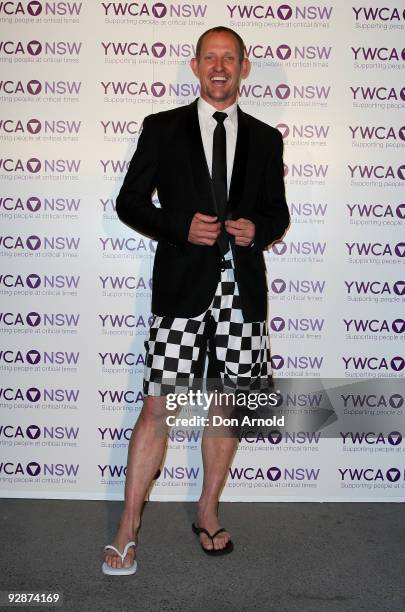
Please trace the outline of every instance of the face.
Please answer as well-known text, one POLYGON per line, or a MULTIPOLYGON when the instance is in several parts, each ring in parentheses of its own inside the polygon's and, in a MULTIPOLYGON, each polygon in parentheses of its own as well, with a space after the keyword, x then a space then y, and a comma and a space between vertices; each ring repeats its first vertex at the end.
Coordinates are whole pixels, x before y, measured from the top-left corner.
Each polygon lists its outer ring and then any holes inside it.
POLYGON ((235 102, 237 98, 240 80, 246 77, 249 71, 250 64, 248 59, 244 58, 241 63, 239 59, 239 49, 237 41, 233 35, 227 32, 214 32, 205 36, 203 40, 199 59, 193 58, 190 64, 195 75, 200 81, 202 98, 219 110, 226 108, 235 102))

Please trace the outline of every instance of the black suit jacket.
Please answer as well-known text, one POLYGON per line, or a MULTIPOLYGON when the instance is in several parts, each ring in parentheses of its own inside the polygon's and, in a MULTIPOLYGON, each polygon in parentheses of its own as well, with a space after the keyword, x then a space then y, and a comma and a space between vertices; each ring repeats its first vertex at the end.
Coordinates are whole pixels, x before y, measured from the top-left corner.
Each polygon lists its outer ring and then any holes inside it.
MULTIPOLYGON (((188 241, 189 228, 195 212, 216 215, 211 179, 206 160, 198 120, 197 99, 191 104, 145 117, 137 148, 116 201, 116 210, 119 218, 131 228, 158 241, 154 262, 151 311, 156 315, 189 318, 197 316, 207 309, 213 298, 220 276, 220 252, 218 246, 194 245, 188 241), (156 187, 161 208, 152 204, 151 197, 156 187)), ((289 223, 289 214, 285 198, 282 136, 279 131, 245 113, 238 106, 238 131, 228 205, 232 219, 248 218, 256 225, 254 246, 241 248, 231 241, 235 265, 235 275, 239 289, 243 317, 246 322, 265 320, 267 315, 267 294, 266 271, 262 250, 269 244, 282 237, 289 223)))

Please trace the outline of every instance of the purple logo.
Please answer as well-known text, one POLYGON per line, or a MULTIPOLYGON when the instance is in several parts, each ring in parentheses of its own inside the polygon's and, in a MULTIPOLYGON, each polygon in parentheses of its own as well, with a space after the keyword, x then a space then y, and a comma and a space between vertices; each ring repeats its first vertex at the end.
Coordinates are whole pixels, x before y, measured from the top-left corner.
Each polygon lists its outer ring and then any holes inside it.
POLYGON ((400 257, 404 257, 405 255, 405 244, 403 241, 402 243, 398 243, 395 247, 395 253, 400 257))
POLYGON ((267 475, 268 479, 272 481, 276 481, 280 479, 281 477, 281 469, 276 466, 271 466, 267 471, 267 475))
POLYGON ((276 87, 276 96, 281 99, 285 99, 289 97, 291 93, 290 87, 286 84, 281 84, 276 87))
POLYGON ((392 324, 392 328, 394 332, 399 334, 404 332, 405 330, 405 320, 401 319, 395 319, 392 324))
MULTIPOLYGON (((398 172, 397 170, 398 178, 400 178, 401 180, 405 180, 405 165, 402 165, 398 167, 398 172)), ((405 96, 404 99, 405 101, 405 96)))
POLYGON ((156 82, 151 85, 151 91, 153 96, 158 98, 163 96, 166 92, 166 88, 164 84, 160 82, 156 82))
POLYGON ((35 0, 28 2, 27 9, 28 13, 33 16, 38 16, 42 11, 42 6, 40 2, 36 0, 35 0))
POLYGON ((27 83, 27 90, 30 94, 35 95, 39 94, 41 92, 42 88, 41 82, 37 80, 32 80, 27 83))
POLYGON ((27 473, 32 476, 38 476, 41 470, 40 465, 36 462, 29 462, 31 463, 27 464, 27 473))
POLYGON ((271 365, 272 369, 278 370, 282 368, 284 364, 284 360, 282 356, 280 355, 273 355, 271 358, 271 365))
POLYGON ((37 119, 32 119, 27 122, 27 126, 28 132, 33 133, 31 134, 36 134, 40 131, 42 126, 40 121, 37 119))
POLYGON ((39 287, 41 283, 41 280, 39 275, 35 274, 31 274, 27 276, 26 280, 27 284, 31 289, 35 289, 39 287))
POLYGON ((387 479, 391 482, 395 482, 399 480, 400 476, 400 470, 396 468, 390 468, 386 473, 387 479))
POLYGON ((31 402, 37 402, 40 400, 41 396, 40 390, 38 388, 32 387, 27 390, 26 395, 27 399, 31 402))
POLYGON ((290 58, 292 52, 290 47, 286 44, 282 44, 277 48, 276 53, 277 57, 280 59, 285 60, 290 58))
POLYGON ((275 279, 271 284, 271 288, 273 292, 279 294, 284 292, 286 288, 286 284, 284 280, 282 279, 275 279))
POLYGON ((400 296, 405 295, 405 281, 397 281, 393 286, 394 293, 400 296))
POLYGON ((42 50, 42 46, 40 42, 35 40, 31 41, 27 44, 27 50, 30 55, 34 55, 35 56, 40 54, 42 50))
POLYGON ((277 124, 276 129, 278 129, 284 138, 288 137, 289 133, 290 133, 290 129, 287 124, 279 123, 281 124, 277 124))
POLYGON ((39 198, 34 196, 28 198, 26 203, 28 210, 34 212, 38 211, 41 207, 41 202, 39 198))
POLYGON ((271 329, 277 332, 278 332, 282 331, 285 327, 285 322, 283 318, 279 317, 274 317, 270 322, 271 329))
POLYGON ((287 20, 291 18, 292 14, 292 9, 289 5, 285 4, 280 6, 277 10, 277 16, 282 20, 287 20))
POLYGON ((33 312, 28 313, 26 319, 29 326, 33 327, 37 327, 41 322, 41 317, 39 313, 33 311, 33 312))
POLYGON ((387 438, 390 444, 395 446, 401 443, 402 439, 402 436, 400 432, 396 431, 391 431, 387 438))
POLYGON ((393 370, 398 372, 403 370, 405 365, 405 361, 401 356, 397 356, 391 359, 391 367, 393 370))
POLYGON ((35 350, 31 350, 27 352, 26 356, 27 362, 31 364, 31 365, 35 365, 39 363, 41 358, 39 351, 35 350))
POLYGON ((38 236, 32 235, 27 238, 26 243, 29 250, 37 250, 40 248, 41 244, 41 240, 38 236))
POLYGON ((27 170, 32 173, 37 173, 40 171, 41 167, 41 162, 39 159, 35 158, 30 158, 27 162, 27 170))
POLYGON ((268 437, 269 442, 272 444, 279 444, 282 440, 282 436, 281 432, 277 430, 272 430, 274 431, 269 432, 268 437))
POLYGON ((152 53, 155 57, 159 58, 163 57, 166 53, 166 47, 163 43, 157 42, 151 46, 152 53))
POLYGON ((285 253, 287 249, 287 245, 285 242, 281 241, 280 241, 273 244, 272 249, 273 253, 276 255, 281 255, 285 253))
POLYGON ((163 3, 160 2, 156 3, 152 6, 152 11, 153 15, 157 18, 161 18, 165 16, 167 12, 167 8, 163 3))
POLYGON ((26 430, 27 436, 31 439, 37 439, 40 435, 41 432, 39 427, 36 425, 29 425, 26 430))
POLYGON ((390 396, 389 401, 389 405, 394 408, 396 409, 402 407, 404 401, 403 397, 399 394, 394 394, 390 396))

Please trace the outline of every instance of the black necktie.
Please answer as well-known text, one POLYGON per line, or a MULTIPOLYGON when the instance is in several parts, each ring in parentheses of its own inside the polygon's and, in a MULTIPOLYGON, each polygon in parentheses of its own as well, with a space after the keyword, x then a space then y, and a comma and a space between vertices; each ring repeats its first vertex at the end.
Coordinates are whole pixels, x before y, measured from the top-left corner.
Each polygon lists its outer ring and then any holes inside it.
POLYGON ((218 217, 222 225, 221 233, 218 238, 217 242, 223 256, 229 249, 229 236, 223 227, 223 223, 226 217, 227 199, 227 174, 226 151, 226 132, 224 124, 227 114, 218 111, 213 114, 213 118, 217 121, 213 136, 212 174, 212 180, 218 217))

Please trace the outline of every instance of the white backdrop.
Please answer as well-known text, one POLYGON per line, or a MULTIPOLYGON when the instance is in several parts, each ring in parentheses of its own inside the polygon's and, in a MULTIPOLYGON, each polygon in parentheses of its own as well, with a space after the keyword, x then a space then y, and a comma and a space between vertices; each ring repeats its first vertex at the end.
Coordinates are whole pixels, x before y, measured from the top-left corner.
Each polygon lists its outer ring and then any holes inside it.
MULTIPOLYGON (((0 2, 1 117, 0 122, 1 311, 0 478, 3 497, 122 499, 127 447, 132 427, 142 405, 143 346, 150 316, 150 283, 155 245, 118 221, 113 207, 145 115, 192 101, 198 96, 198 85, 188 65, 199 33, 219 23, 235 28, 244 38, 253 69, 241 88, 240 105, 246 111, 278 128, 285 138, 286 190, 293 221, 285 240, 266 253, 274 375, 279 378, 334 378, 346 385, 365 379, 391 379, 393 386, 347 399, 347 406, 359 419, 358 435, 326 439, 325 432, 304 431, 294 439, 268 440, 242 439, 222 499, 238 501, 327 500, 405 500, 405 446, 401 434, 403 414, 404 339, 405 169, 404 9, 399 2, 380 2, 228 3, 224 1, 156 3, 148 2, 0 2)), ((165 466, 150 496, 156 500, 195 500, 201 483, 200 431, 172 433, 165 466)))

